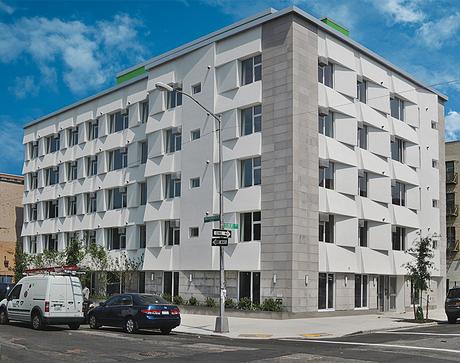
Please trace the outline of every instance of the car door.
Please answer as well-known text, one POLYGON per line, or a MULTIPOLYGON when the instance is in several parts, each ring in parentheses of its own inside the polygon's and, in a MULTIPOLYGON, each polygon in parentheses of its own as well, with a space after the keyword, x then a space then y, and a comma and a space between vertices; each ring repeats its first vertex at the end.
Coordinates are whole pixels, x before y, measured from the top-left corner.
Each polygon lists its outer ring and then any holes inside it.
POLYGON ((103 320, 105 325, 114 326, 118 326, 117 320, 116 318, 121 306, 122 295, 117 295, 109 300, 104 308, 104 316, 103 320))
POLYGON ((9 318, 13 320, 23 320, 23 315, 25 314, 22 314, 21 310, 23 310, 23 301, 22 299, 21 301, 21 296, 22 284, 17 284, 13 289, 8 296, 7 300, 8 300, 7 306, 9 318))

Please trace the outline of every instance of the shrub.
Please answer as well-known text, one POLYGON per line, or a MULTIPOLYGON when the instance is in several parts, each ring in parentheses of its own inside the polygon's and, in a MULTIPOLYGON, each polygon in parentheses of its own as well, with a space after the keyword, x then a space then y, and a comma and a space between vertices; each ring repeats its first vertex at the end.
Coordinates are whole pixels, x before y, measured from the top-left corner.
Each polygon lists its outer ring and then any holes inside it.
POLYGON ((188 303, 189 305, 193 306, 197 306, 198 304, 198 302, 196 298, 192 296, 192 297, 189 298, 188 303))
POLYGON ((207 307, 212 307, 210 308, 216 307, 216 303, 214 299, 210 297, 207 297, 205 303, 207 307))
POLYGON ((173 301, 172 302, 176 305, 183 305, 184 303, 184 299, 179 295, 177 295, 173 297, 173 301))
POLYGON ((169 302, 173 301, 172 300, 172 298, 171 294, 165 293, 164 293, 160 296, 162 296, 162 298, 169 302))
POLYGON ((264 300, 261 306, 261 309, 264 311, 282 312, 282 300, 278 299, 268 298, 264 300))
POLYGON ((237 305, 233 299, 229 298, 228 297, 225 301, 225 308, 230 309, 234 309, 238 306, 237 305))
POLYGON ((250 299, 246 297, 242 298, 241 298, 238 303, 238 309, 243 310, 251 310, 252 308, 252 303, 250 299))

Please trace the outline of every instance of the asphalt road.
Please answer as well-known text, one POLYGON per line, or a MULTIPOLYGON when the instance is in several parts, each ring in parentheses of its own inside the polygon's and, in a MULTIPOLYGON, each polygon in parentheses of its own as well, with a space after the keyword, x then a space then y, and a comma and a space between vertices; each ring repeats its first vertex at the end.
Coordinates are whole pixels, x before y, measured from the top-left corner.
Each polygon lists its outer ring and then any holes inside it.
POLYGON ((126 335, 121 330, 108 328, 95 331, 83 327, 77 331, 51 327, 44 331, 35 331, 23 324, 16 324, 0 327, 0 362, 7 362, 129 362, 167 361, 172 362, 261 362, 265 363, 316 362, 368 362, 372 361, 387 362, 437 362, 460 361, 460 323, 456 325, 441 324, 430 327, 358 335, 335 339, 307 339, 302 337, 286 340, 247 340, 208 336, 201 336, 173 333, 167 337, 155 332, 146 331, 135 335, 126 335))

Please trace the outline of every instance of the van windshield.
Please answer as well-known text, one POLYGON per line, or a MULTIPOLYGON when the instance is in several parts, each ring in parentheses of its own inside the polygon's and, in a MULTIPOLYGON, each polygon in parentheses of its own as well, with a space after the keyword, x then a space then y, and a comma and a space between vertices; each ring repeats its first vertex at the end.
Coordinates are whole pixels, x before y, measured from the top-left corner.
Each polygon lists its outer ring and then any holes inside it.
POLYGON ((141 303, 148 305, 153 304, 169 304, 169 302, 157 295, 139 295, 139 299, 141 303))
POLYGON ((450 298, 460 298, 460 289, 451 289, 449 292, 447 297, 450 298))

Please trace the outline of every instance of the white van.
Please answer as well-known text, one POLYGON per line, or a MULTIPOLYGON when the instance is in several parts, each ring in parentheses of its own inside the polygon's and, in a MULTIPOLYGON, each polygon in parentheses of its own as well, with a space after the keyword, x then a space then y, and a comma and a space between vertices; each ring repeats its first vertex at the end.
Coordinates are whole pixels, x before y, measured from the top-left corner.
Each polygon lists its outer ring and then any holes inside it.
POLYGON ((0 302, 0 324, 7 324, 9 320, 31 322, 33 328, 37 330, 41 329, 47 325, 67 325, 72 329, 78 329, 83 320, 83 300, 81 284, 78 276, 66 275, 44 274, 37 274, 22 278, 9 293, 8 297, 0 302))

